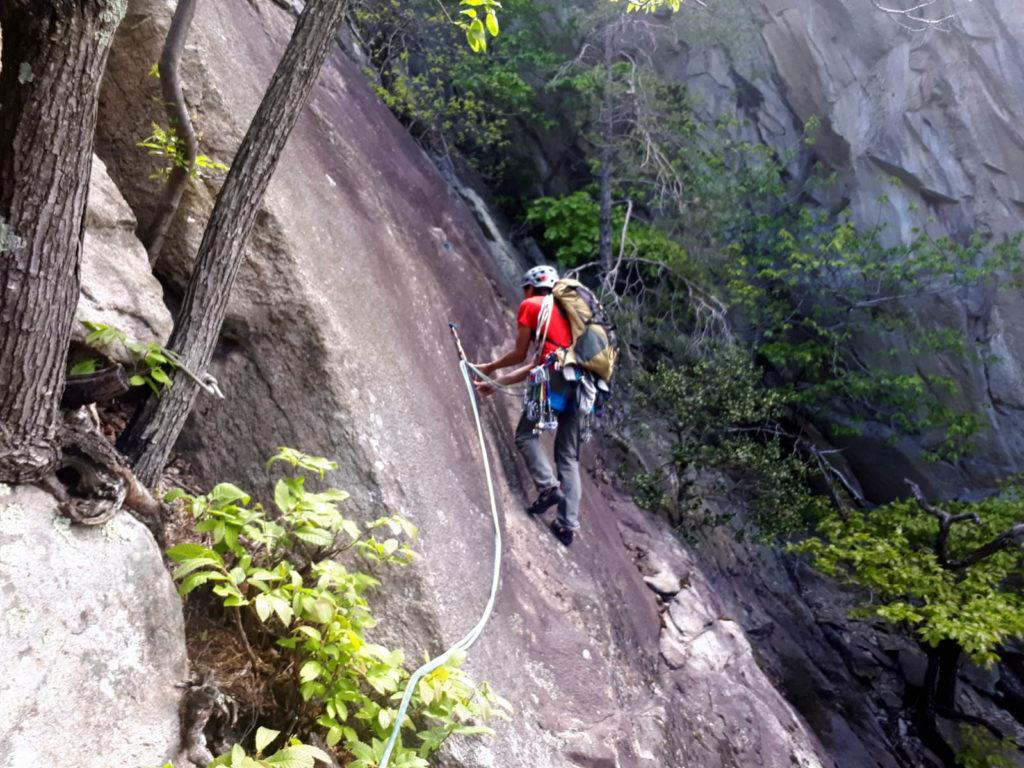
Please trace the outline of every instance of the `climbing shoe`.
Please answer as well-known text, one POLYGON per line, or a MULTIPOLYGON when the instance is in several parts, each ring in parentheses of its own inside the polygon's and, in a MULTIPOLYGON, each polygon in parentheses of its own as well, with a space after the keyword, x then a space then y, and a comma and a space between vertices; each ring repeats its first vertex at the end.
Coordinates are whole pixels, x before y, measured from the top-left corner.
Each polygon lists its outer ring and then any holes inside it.
POLYGON ((550 527, 552 532, 558 541, 565 546, 568 547, 572 544, 575 534, 574 530, 563 526, 557 522, 552 522, 550 527))
POLYGON ((563 501, 565 497, 557 486, 556 486, 542 491, 534 502, 527 507, 527 512, 531 515, 539 515, 543 513, 551 507, 563 501))

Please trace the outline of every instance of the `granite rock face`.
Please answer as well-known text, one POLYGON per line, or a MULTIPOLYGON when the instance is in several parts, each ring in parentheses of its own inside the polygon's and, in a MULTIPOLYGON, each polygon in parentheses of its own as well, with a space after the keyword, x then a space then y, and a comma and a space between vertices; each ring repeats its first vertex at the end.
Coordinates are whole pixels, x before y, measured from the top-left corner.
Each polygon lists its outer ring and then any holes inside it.
MULTIPOLYGON (((694 9, 673 22, 673 32, 654 56, 663 73, 686 84, 708 119, 731 113, 745 122, 737 131, 746 139, 773 147, 781 153, 798 149, 790 171, 800 179, 816 160, 838 173, 839 184, 820 203, 829 206, 847 202, 857 221, 868 226, 888 221, 884 236, 891 241, 910 239, 914 228, 963 241, 973 232, 997 238, 1024 230, 1024 15, 1011 3, 994 0, 938 3, 928 12, 957 15, 940 31, 912 32, 861 0, 723 0, 712 15, 694 9), (800 149, 802 126, 813 117, 822 123, 813 149, 800 149)), ((947 496, 970 494, 1024 468, 1024 396, 1019 385, 1024 348, 1024 309, 1018 292, 988 286, 930 298, 913 308, 924 327, 952 327, 965 333, 970 359, 935 358, 918 364, 920 372, 953 377, 961 392, 948 403, 977 409, 987 423, 973 454, 955 465, 922 462, 920 441, 911 438, 890 446, 886 434, 869 433, 843 447, 870 496, 884 498, 901 493, 903 477, 916 477, 930 493, 947 496)), ((869 361, 877 357, 877 350, 866 344, 859 352, 869 361)))
MULTIPOLYGON (((82 263, 81 292, 77 315, 79 319, 105 324, 123 330, 129 339, 139 342, 165 342, 170 333, 172 321, 170 313, 164 304, 162 288, 150 270, 145 249, 135 235, 136 217, 110 177, 104 164, 99 158, 94 158, 87 210, 82 263)), ((125 350, 111 350, 120 361, 127 361, 125 350)), ((85 332, 76 324, 75 337, 84 338, 85 332)))
POLYGON ((75 527, 57 513, 56 501, 45 492, 28 486, 13 491, 5 486, 0 489, 0 634, 5 649, 0 665, 0 767, 73 764, 85 768, 158 765, 175 757, 179 743, 178 686, 188 674, 181 604, 154 540, 144 526, 123 512, 100 528, 75 527))
MULTIPOLYGON (((447 327, 456 321, 469 354, 484 359, 506 344, 514 324, 511 290, 470 210, 377 99, 351 64, 338 54, 328 65, 271 184, 241 271, 213 367, 228 400, 201 400, 180 445, 206 483, 227 479, 256 492, 267 490, 262 461, 281 444, 339 459, 342 467, 332 480, 352 493, 351 508, 359 514, 402 512, 420 526, 422 561, 385 584, 382 633, 414 657, 441 650, 474 623, 486 597, 491 569, 492 533, 475 429, 447 327)), ((518 401, 498 398, 486 402, 485 417, 505 540, 502 584, 493 619, 469 658, 469 670, 511 700, 517 711, 494 739, 454 743, 443 764, 510 768, 690 766, 733 768, 756 766, 833 766, 805 724, 756 665, 741 629, 716 608, 709 590, 667 528, 596 482, 586 481, 584 534, 568 552, 522 508, 526 491, 511 441, 518 401), (687 605, 714 619, 709 632, 685 634, 687 605), (643 549, 664 564, 660 577, 637 563, 643 549)), ((186 79, 194 113, 216 159, 230 160, 287 38, 293 19, 273 5, 232 1, 200 4, 186 60, 186 79)), ((143 62, 154 61, 169 12, 162 0, 134 0, 114 47, 103 96, 99 151, 139 217, 149 216, 140 158, 128 151, 124 123, 149 124, 143 62)), ((216 185, 191 189, 157 270, 172 287, 181 288, 216 185)))

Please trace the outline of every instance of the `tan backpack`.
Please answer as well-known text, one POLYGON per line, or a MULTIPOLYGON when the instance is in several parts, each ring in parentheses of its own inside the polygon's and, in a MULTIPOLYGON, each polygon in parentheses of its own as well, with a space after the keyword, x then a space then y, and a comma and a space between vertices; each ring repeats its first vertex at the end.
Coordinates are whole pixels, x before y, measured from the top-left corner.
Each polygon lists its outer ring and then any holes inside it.
POLYGON ((552 295, 563 311, 570 324, 572 335, 572 344, 565 352, 563 365, 576 365, 589 371, 607 383, 612 377, 618 352, 614 329, 605 311, 593 293, 584 285, 574 279, 559 279, 552 288, 552 295))

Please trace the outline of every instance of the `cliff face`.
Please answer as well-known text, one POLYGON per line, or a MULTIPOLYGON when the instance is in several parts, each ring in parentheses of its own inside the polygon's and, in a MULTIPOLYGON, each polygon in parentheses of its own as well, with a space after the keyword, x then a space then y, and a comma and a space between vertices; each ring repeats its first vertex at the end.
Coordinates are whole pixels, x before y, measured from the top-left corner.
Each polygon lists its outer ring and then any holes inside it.
MULTIPOLYGON (((491 540, 475 434, 446 326, 457 321, 470 355, 486 359, 508 343, 513 322, 507 264, 494 266, 492 241, 343 55, 336 52, 286 152, 249 244, 213 369, 229 397, 223 402, 201 399, 180 447, 206 483, 228 479, 258 493, 266 488, 261 462, 280 444, 339 459, 338 484, 353 493, 352 506, 362 514, 399 511, 420 525, 423 562, 388 586, 384 599, 388 638, 413 653, 439 650, 471 625, 486 596, 491 540)), ((896 639, 880 652, 870 631, 850 642, 838 602, 825 590, 803 594, 788 562, 716 539, 699 558, 678 543, 669 529, 613 493, 590 458, 583 535, 568 553, 521 510, 528 491, 509 438, 518 403, 497 399, 485 407, 506 545, 502 587, 494 619, 470 659, 470 669, 514 702, 517 712, 495 740, 456 746, 446 764, 520 766, 926 766, 899 721, 883 722, 885 712, 898 710, 902 670, 879 693, 864 669, 908 649, 896 639)), ((679 38, 658 48, 659 65, 702 95, 709 116, 730 110, 750 119, 749 137, 784 150, 799 143, 799 126, 813 114, 824 119, 818 154, 842 173, 841 189, 863 221, 892 214, 904 229, 916 222, 960 235, 974 228, 1013 231, 1021 148, 1006 94, 1020 88, 1019 22, 990 2, 976 0, 958 33, 915 38, 852 0, 724 2, 728 11, 713 22, 693 14, 680 20, 679 38), (876 200, 884 175, 898 175, 905 183, 884 205, 876 200)), ((899 474, 919 474, 945 493, 970 488, 1020 464, 1024 447, 1013 437, 1024 403, 1011 387, 1023 311, 1009 294, 979 291, 939 302, 934 309, 967 328, 980 351, 1006 351, 1001 362, 953 370, 968 401, 981 403, 993 424, 977 456, 952 469, 919 463, 912 444, 890 448, 870 438, 848 448, 849 458, 877 494, 888 491, 878 463, 899 474)), ((285 43, 292 20, 272 4, 229 0, 200 6, 185 63, 186 90, 208 154, 229 162, 285 43)), ((151 216, 155 189, 147 160, 134 145, 160 117, 146 73, 157 56, 170 13, 161 0, 132 0, 113 52, 104 90, 98 151, 138 217, 151 216)), ((213 182, 191 188, 157 270, 171 297, 181 292, 217 187, 213 182)))
MULTIPOLYGON (((940 30, 913 33, 861 0, 723 0, 712 15, 696 9, 673 21, 672 32, 654 54, 659 68, 697 94, 698 107, 710 119, 729 113, 745 121, 744 136, 781 152, 800 149, 791 169, 799 179, 815 160, 838 172, 839 183, 822 205, 848 203, 857 221, 867 227, 890 221, 885 237, 907 240, 914 228, 963 241, 973 232, 998 238, 1024 230, 1024 133, 1021 119, 1024 102, 1024 17, 1011 3, 994 0, 942 4, 942 11, 955 10, 958 15, 940 30), (812 116, 822 122, 815 147, 800 150, 801 128, 812 116)), ((882 434, 869 433, 843 447, 869 494, 884 497, 900 493, 903 477, 916 477, 932 493, 951 496, 973 493, 1024 467, 1024 402, 1019 385, 1024 348, 1024 309, 1019 292, 990 286, 926 300, 914 309, 923 328, 949 327, 962 330, 970 348, 964 360, 938 357, 919 365, 922 373, 950 376, 961 390, 950 404, 978 410, 987 423, 973 454, 954 466, 921 461, 919 443, 911 438, 890 446, 882 434)), ((877 350, 866 344, 858 352, 866 362, 880 361, 877 350)))
MULTIPOLYGON (((487 594, 492 546, 486 495, 467 398, 447 329, 448 321, 459 322, 467 350, 482 359, 508 343, 513 325, 510 297, 475 220, 346 59, 338 54, 328 67, 271 186, 235 292, 213 369, 229 398, 225 401, 202 400, 179 446, 205 481, 230 480, 257 491, 265 487, 261 461, 282 443, 336 458, 342 463, 338 484, 353 492, 352 507, 367 515, 388 509, 408 515, 420 528, 422 561, 385 589, 387 638, 417 657, 425 650, 438 652, 474 622, 487 594)), ((698 567, 661 523, 642 513, 602 483, 586 480, 584 536, 567 552, 522 508, 526 493, 510 440, 518 402, 498 399, 487 402, 486 417, 506 544, 501 591, 494 617, 470 658, 469 669, 512 701, 517 711, 495 739, 454 745, 445 764, 520 766, 832 766, 816 738, 756 664, 743 630, 717 603, 698 567)), ((188 56, 189 91, 200 128, 214 149, 235 147, 290 31, 291 18, 274 7, 233 1, 200 5, 188 56)), ((100 153, 141 218, 152 195, 129 126, 148 126, 146 70, 155 57, 168 16, 164 2, 134 1, 113 54, 104 94, 100 153)), ((202 187, 192 192, 158 270, 174 291, 180 289, 212 197, 202 187)))

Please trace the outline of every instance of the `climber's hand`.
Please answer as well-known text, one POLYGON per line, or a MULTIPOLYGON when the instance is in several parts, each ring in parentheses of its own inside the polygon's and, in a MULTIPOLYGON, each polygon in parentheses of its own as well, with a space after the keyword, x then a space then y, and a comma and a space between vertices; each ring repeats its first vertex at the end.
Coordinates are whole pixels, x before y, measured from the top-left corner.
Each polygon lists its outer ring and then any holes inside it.
POLYGON ((484 397, 489 396, 495 392, 496 388, 492 385, 484 381, 476 380, 474 385, 479 396, 484 397))

